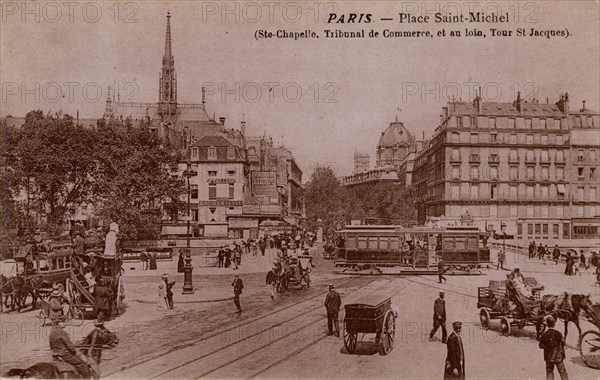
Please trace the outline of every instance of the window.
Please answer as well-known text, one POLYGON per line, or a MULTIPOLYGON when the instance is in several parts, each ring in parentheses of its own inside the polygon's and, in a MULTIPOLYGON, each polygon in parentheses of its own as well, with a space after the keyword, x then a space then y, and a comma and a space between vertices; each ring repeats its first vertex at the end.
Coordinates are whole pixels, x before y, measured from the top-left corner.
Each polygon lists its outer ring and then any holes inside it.
POLYGON ((227 172, 227 176, 231 177, 235 176, 235 170, 228 170, 227 172))
POLYGON ((470 157, 470 161, 477 162, 480 160, 479 155, 480 154, 471 154, 470 157))
POLYGON ((216 184, 210 184, 209 187, 209 200, 215 200, 217 197, 217 189, 216 184))
POLYGON ((596 178, 595 174, 596 168, 594 167, 590 167, 590 179, 595 180, 596 178))
POLYGON ((584 168, 582 167, 578 167, 577 170, 578 175, 578 179, 583 179, 583 172, 584 168))
POLYGON ((398 251, 399 247, 399 239, 396 237, 390 237, 390 245, 389 249, 392 251, 398 251))
POLYGON ((527 144, 533 144, 533 134, 527 134, 527 144))
POLYGON ((534 197, 534 186, 530 185, 529 184, 526 188, 527 194, 527 198, 529 199, 533 199, 534 197))
POLYGON ((528 236, 532 236, 533 234, 533 224, 527 224, 527 230, 528 236))
POLYGON ((460 139, 459 141, 459 133, 457 132, 452 132, 451 137, 451 142, 454 143, 459 143, 460 139))
POLYGON ((451 189, 451 195, 452 199, 458 199, 459 197, 459 185, 457 184, 452 184, 451 189))
POLYGON ((198 159, 199 156, 198 149, 199 148, 195 147, 193 148, 192 149, 192 159, 198 159))
POLYGON ((235 148, 231 147, 228 147, 227 150, 227 159, 234 159, 235 157, 235 148))
POLYGON ((540 119, 539 120, 540 129, 547 129, 546 123, 546 119, 542 119, 544 118, 540 119))
POLYGON ((217 158, 217 148, 212 146, 208 148, 208 159, 211 160, 216 160, 217 158))
POLYGON ((517 185, 510 185, 509 188, 509 194, 511 199, 517 199, 517 189, 518 189, 517 185))
POLYGON ((541 137, 541 144, 546 145, 547 145, 548 141, 548 135, 546 134, 542 134, 541 137))
POLYGON ((496 128, 496 118, 492 117, 490 118, 489 119, 489 123, 488 121, 489 128, 496 128))
POLYGON ((217 175, 217 171, 215 170, 209 170, 208 172, 208 176, 211 177, 215 177, 217 175))
POLYGON ((460 166, 452 166, 452 179, 460 179, 460 166))
POLYGON ((513 181, 519 180, 518 179, 518 167, 516 166, 510 166, 509 171, 509 179, 513 181))
POLYGON ((597 151, 595 150, 590 150, 589 152, 590 162, 591 162, 595 163, 597 160, 597 151))
POLYGON ((228 195, 229 199, 234 199, 235 193, 235 191, 234 184, 229 184, 229 193, 228 195))
POLYGON ((497 163, 499 162, 499 158, 498 154, 490 154, 490 160, 488 161, 492 162, 497 163))
POLYGON ((517 223, 517 234, 518 236, 522 236, 523 231, 523 227, 522 223, 517 223))
POLYGON ((557 150, 556 155, 556 162, 564 162, 564 154, 563 150, 557 150))
POLYGON ((558 239, 559 237, 559 225, 557 224, 553 224, 553 229, 552 227, 553 233, 553 239, 558 239))
POLYGON ((199 210, 195 209, 196 210, 191 210, 192 215, 191 215, 192 217, 192 221, 198 221, 199 210))
POLYGON ((559 145, 563 145, 563 135, 559 135, 561 134, 557 135, 556 136, 556 144, 559 145))
POLYGON ((526 158, 528 162, 530 162, 534 161, 534 151, 532 149, 528 149, 526 152, 526 158))
POLYGON ((597 196, 597 191, 596 187, 590 187, 590 193, 589 200, 594 201, 596 200, 597 196))
POLYGON ((535 167, 533 166, 527 166, 526 170, 527 180, 534 180, 535 178, 535 167))
POLYGON ((583 200, 584 198, 584 187, 578 187, 577 192, 577 199, 579 200, 583 200))
POLYGON ((541 169, 541 179, 544 180, 548 180, 549 178, 549 167, 547 166, 542 166, 541 169))
POLYGON ((514 134, 510 134, 509 140, 510 144, 516 144, 517 142, 517 135, 513 133, 514 134))
POLYGON ((198 199, 198 185, 191 185, 191 189, 190 193, 191 199, 198 199))
POLYGON ((543 149, 541 153, 541 161, 544 162, 548 162, 549 160, 549 151, 547 149, 543 149))
POLYGON ((470 178, 473 179, 478 179, 479 177, 479 167, 477 166, 471 166, 470 171, 470 178))
POLYGON ((542 225, 542 230, 543 236, 547 237, 548 235, 548 231, 549 233, 548 229, 549 225, 545 223, 543 224, 542 225))
POLYGON ((473 128, 477 128, 477 118, 475 117, 470 117, 470 126, 473 128))
POLYGON ((537 236, 541 235, 541 224, 535 224, 535 235, 537 236))
POLYGON ((377 249, 378 247, 378 238, 376 237, 369 237, 368 240, 368 249, 377 249))
POLYGON ((490 172, 489 170, 490 175, 490 179, 494 180, 498 179, 498 168, 497 166, 494 166, 490 167, 490 172))
POLYGON ((462 128, 463 126, 463 121, 461 116, 457 116, 457 126, 458 128, 462 128))
POLYGON ((490 135, 490 139, 491 143, 496 143, 498 141, 497 137, 497 133, 491 133, 490 135))
POLYGON ((479 185, 476 184, 472 184, 470 187, 470 195, 472 199, 478 199, 479 197, 479 185))
POLYGON ((473 144, 477 144, 478 142, 478 133, 471 133, 470 136, 470 143, 473 144))
POLYGON ((515 149, 511 149, 510 152, 510 161, 512 162, 516 162, 518 161, 517 150, 515 149))
POLYGON ((525 121, 525 128, 528 129, 532 129, 532 119, 530 118, 526 118, 525 121))
POLYGON ((453 149, 452 150, 452 157, 451 157, 453 161, 460 161, 460 153, 459 149, 455 148, 453 149))
POLYGON ((556 170, 556 180, 560 180, 558 181, 564 180, 564 168, 562 167, 557 167, 556 170))
POLYGON ((577 153, 577 162, 583 162, 584 160, 584 152, 583 150, 579 150, 577 153))
POLYGON ((514 130, 515 126, 515 118, 509 118, 508 121, 509 128, 513 128, 514 130))
POLYGON ((497 199, 497 186, 496 184, 492 184, 490 187, 490 199, 493 199, 491 200, 497 199))
POLYGON ((549 194, 549 186, 541 186, 541 196, 543 199, 547 199, 549 194))
POLYGON ((379 249, 388 251, 388 238, 386 237, 380 237, 379 240, 379 249))

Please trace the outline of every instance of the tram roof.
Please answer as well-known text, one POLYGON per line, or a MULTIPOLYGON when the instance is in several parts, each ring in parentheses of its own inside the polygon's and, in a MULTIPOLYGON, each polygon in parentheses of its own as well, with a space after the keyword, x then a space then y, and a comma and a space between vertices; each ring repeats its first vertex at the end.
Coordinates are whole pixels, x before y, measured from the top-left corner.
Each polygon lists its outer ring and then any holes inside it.
POLYGON ((401 226, 347 226, 347 228, 342 230, 336 231, 336 233, 393 233, 414 234, 456 233, 465 233, 478 234, 485 233, 485 231, 481 231, 476 228, 457 228, 453 226, 449 228, 443 227, 417 227, 405 228, 401 226), (363 227, 361 228, 355 228, 357 227, 363 227))

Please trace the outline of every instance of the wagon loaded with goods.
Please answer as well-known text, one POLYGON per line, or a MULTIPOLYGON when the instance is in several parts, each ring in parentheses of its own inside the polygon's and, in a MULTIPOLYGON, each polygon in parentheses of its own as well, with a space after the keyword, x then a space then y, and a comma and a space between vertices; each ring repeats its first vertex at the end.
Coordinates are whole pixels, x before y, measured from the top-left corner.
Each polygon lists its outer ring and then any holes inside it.
POLYGON ((579 341, 580 355, 585 364, 591 368, 600 369, 600 283, 596 282, 594 285, 590 295, 591 305, 582 309, 585 311, 585 317, 590 323, 596 327, 596 330, 589 329, 581 334, 579 341))
POLYGON ((345 305, 344 332, 344 345, 348 353, 355 353, 358 343, 359 334, 361 334, 361 340, 367 334, 376 334, 374 343, 378 346, 380 354, 385 355, 389 353, 393 348, 395 333, 395 320, 397 316, 391 305, 391 296, 385 295, 375 295, 372 294, 362 297, 350 304, 345 305))

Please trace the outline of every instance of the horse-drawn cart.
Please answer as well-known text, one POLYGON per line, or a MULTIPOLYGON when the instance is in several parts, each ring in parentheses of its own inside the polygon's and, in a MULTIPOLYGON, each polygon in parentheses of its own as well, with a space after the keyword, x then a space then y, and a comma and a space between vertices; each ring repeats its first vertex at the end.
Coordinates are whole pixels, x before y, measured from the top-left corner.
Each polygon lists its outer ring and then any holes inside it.
POLYGON ((525 283, 531 285, 533 290, 532 293, 534 299, 525 304, 517 299, 510 292, 507 281, 498 281, 490 280, 488 287, 478 287, 478 299, 477 306, 480 310, 480 318, 481 326, 486 330, 490 328, 492 319, 500 319, 500 330, 503 335, 509 335, 511 331, 511 326, 515 326, 521 329, 527 326, 535 325, 538 338, 540 337, 543 328, 542 324, 544 315, 539 313, 540 297, 540 291, 544 287, 538 286, 534 278, 526 278, 525 283))
POLYGON ((591 296, 592 304, 589 308, 584 308, 586 319, 595 326, 599 330, 588 330, 581 334, 579 341, 580 356, 586 365, 592 368, 600 369, 600 283, 595 283, 591 296))
POLYGON ((393 348, 395 333, 395 322, 396 314, 391 306, 391 297, 383 295, 372 295, 372 294, 358 299, 353 303, 345 305, 344 332, 344 346, 349 353, 354 353, 358 343, 358 334, 362 333, 361 341, 365 334, 370 333, 376 333, 375 344, 379 346, 380 354, 385 355, 389 353, 393 348))

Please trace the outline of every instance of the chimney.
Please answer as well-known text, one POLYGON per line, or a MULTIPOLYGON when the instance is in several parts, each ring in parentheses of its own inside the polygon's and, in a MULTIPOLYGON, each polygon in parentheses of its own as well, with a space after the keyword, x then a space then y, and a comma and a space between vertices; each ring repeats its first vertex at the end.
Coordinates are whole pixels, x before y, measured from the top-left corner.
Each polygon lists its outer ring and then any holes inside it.
POLYGON ((561 111, 562 111, 565 116, 569 116, 569 98, 568 93, 564 93, 566 94, 560 96, 560 99, 556 104, 561 111))
POLYGON ((241 123, 241 131, 242 135, 245 135, 246 127, 246 123, 247 122, 243 121, 241 123))
POLYGON ((479 92, 476 91, 476 95, 473 102, 474 107, 476 108, 478 113, 481 113, 481 87, 479 87, 479 92))
POLYGON ((580 112, 585 112, 589 110, 585 107, 585 105, 586 101, 584 99, 583 101, 583 105, 581 109, 580 108, 580 112))
POLYGON ((521 113, 522 113, 523 109, 523 100, 520 96, 520 90, 517 95, 517 100, 516 98, 515 105, 516 107, 518 112, 521 113))
POLYGON ((225 125, 225 122, 226 118, 224 117, 220 117, 219 119, 221 124, 224 125, 225 125))

